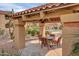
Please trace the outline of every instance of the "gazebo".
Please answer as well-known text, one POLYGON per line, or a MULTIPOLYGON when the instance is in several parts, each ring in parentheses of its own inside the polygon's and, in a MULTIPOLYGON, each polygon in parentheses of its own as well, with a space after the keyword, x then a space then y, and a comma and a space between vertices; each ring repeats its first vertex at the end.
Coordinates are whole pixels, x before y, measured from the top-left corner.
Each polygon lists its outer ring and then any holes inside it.
POLYGON ((40 34, 42 34, 42 36, 45 36, 45 23, 56 23, 54 22, 59 23, 63 24, 63 28, 62 29, 63 33, 62 37, 63 35, 63 45, 62 50, 63 48, 62 52, 63 50, 63 55, 68 55, 70 53, 72 46, 73 43, 77 42, 77 41, 79 37, 76 38, 75 35, 78 34, 79 28, 79 12, 78 14, 79 10, 79 4, 71 3, 51 3, 47 4, 40 6, 29 9, 19 12, 16 13, 12 15, 12 18, 14 22, 15 28, 15 33, 14 31, 15 35, 15 40, 16 46, 19 50, 20 49, 25 47, 25 30, 24 26, 26 22, 27 25, 27 22, 35 22, 40 24, 40 34))

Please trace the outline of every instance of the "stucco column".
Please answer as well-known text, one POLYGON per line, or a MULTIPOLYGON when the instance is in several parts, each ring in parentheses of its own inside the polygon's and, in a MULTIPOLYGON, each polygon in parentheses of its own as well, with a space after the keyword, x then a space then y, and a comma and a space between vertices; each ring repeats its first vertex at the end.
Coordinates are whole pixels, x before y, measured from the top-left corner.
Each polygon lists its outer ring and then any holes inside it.
POLYGON ((79 35, 78 37, 79 33, 79 13, 75 14, 77 13, 72 13, 74 14, 69 14, 61 16, 61 20, 64 26, 63 27, 63 37, 62 44, 63 42, 62 47, 62 55, 67 56, 67 55, 71 55, 72 51, 74 46, 73 45, 77 42, 79 42, 79 35))
POLYGON ((41 37, 45 37, 45 23, 41 23, 39 24, 40 26, 40 34, 43 36, 41 37))
POLYGON ((14 22, 15 28, 14 28, 15 40, 16 47, 19 49, 21 49, 25 47, 25 33, 24 22, 23 22, 19 20, 20 21, 16 20, 14 22))
POLYGON ((73 45, 77 42, 79 42, 79 35, 78 37, 79 33, 79 22, 64 22, 63 33, 63 47, 62 52, 63 50, 63 55, 70 55, 72 52, 74 46, 73 45))

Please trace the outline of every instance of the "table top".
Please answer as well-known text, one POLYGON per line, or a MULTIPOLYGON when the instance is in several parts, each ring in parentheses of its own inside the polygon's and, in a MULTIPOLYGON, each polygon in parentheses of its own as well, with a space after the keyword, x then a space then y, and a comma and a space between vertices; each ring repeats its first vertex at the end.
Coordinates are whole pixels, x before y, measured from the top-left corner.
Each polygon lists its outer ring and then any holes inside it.
POLYGON ((47 36, 49 37, 45 37, 49 40, 51 40, 55 38, 51 36, 47 36))

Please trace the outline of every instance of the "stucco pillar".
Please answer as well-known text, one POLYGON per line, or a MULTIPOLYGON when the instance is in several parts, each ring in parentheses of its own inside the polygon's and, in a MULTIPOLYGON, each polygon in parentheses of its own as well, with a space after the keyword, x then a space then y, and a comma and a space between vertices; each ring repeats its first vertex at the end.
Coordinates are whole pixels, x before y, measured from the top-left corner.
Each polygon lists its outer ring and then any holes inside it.
POLYGON ((40 34, 43 36, 41 37, 45 37, 45 23, 41 23, 39 24, 40 26, 40 34))
POLYGON ((25 33, 24 22, 23 22, 19 20, 15 20, 14 22, 15 28, 14 28, 15 40, 16 47, 19 49, 21 49, 25 47, 25 33))
POLYGON ((78 37, 79 33, 79 22, 64 22, 63 33, 63 47, 62 52, 63 50, 63 55, 71 55, 71 53, 73 49, 74 46, 73 45, 78 42, 79 42, 79 35, 78 37))
POLYGON ((63 42, 62 47, 62 55, 66 56, 71 55, 73 49, 73 45, 77 42, 79 42, 79 35, 78 37, 79 33, 79 13, 75 14, 77 13, 73 14, 75 13, 71 14, 69 14, 61 16, 61 20, 64 26, 63 27, 63 37, 62 44, 63 42))

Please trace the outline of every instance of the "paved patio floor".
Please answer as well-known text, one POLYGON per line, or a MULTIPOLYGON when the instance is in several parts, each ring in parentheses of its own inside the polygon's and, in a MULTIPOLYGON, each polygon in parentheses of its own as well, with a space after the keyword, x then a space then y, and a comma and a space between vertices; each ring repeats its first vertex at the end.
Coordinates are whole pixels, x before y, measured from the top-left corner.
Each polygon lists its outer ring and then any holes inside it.
MULTIPOLYGON (((39 41, 40 40, 26 40, 26 46, 23 50, 22 48, 22 54, 20 55, 25 56, 61 56, 62 54, 62 48, 59 47, 58 49, 55 45, 53 49, 49 50, 48 51, 47 47, 45 47, 41 48, 39 41)), ((14 44, 12 40, 8 39, 4 40, 0 40, 0 49, 4 48, 5 50, 8 49, 12 50, 16 50, 17 49, 11 47, 14 45, 14 44)))
POLYGON ((57 48, 55 45, 53 49, 49 50, 48 51, 47 47, 41 48, 41 47, 38 40, 29 40, 31 41, 27 41, 26 44, 26 48, 22 49, 22 54, 20 55, 25 56, 62 56, 62 48, 57 48))

